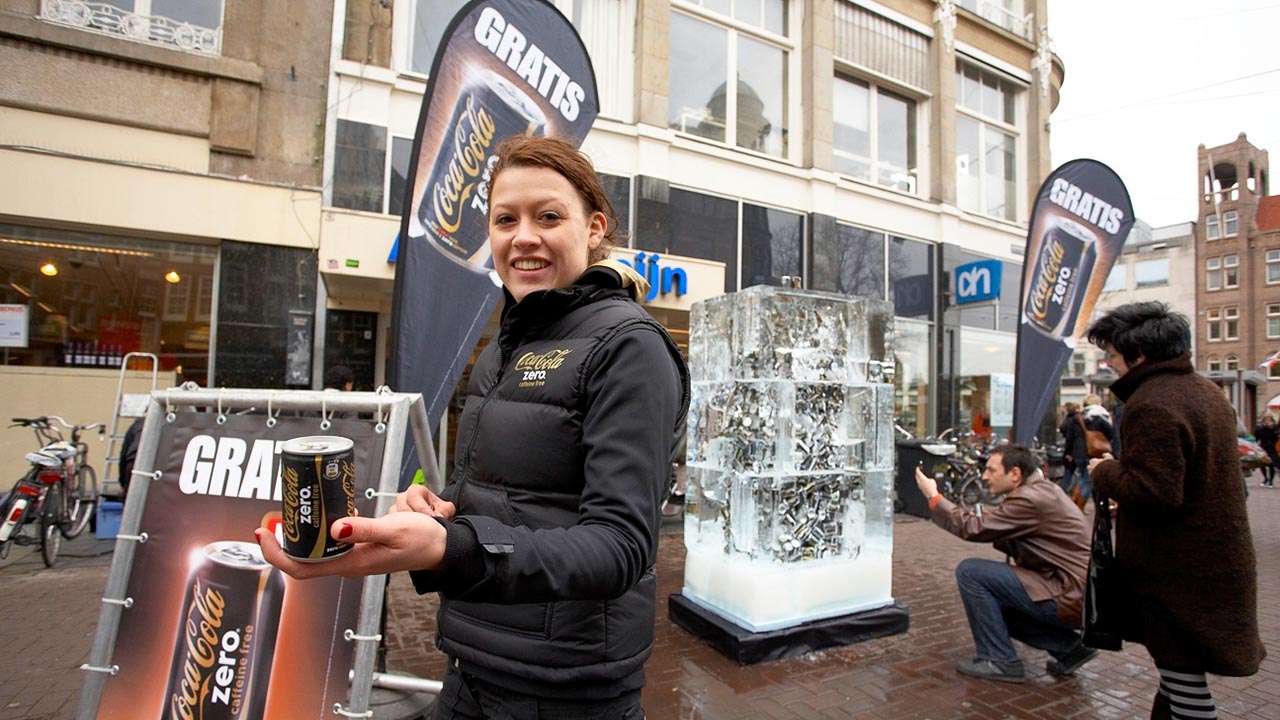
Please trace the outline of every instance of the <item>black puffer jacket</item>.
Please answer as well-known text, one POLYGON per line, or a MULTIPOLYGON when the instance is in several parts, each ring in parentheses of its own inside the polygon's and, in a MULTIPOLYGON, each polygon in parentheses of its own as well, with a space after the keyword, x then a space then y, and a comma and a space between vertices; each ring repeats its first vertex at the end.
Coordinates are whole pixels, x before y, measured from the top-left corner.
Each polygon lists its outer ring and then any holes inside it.
POLYGON ((615 271, 593 266, 571 288, 532 292, 516 305, 508 295, 499 337, 482 352, 473 368, 458 433, 455 472, 443 496, 456 504, 442 571, 411 573, 419 592, 442 591, 437 646, 460 662, 460 669, 516 690, 544 697, 612 697, 644 685, 643 665, 651 651, 655 613, 655 573, 661 504, 669 480, 674 429, 688 408, 688 372, 677 347, 659 324, 634 302, 615 271))

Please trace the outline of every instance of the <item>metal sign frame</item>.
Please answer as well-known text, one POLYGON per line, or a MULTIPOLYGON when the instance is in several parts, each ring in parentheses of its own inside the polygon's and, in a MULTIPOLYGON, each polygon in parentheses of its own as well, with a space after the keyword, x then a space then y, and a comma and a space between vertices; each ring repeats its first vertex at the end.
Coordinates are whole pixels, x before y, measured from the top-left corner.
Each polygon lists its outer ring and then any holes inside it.
MULTIPOLYGON (((410 430, 428 487, 437 493, 443 488, 422 396, 417 393, 395 393, 384 387, 376 392, 341 392, 234 389, 201 389, 190 383, 180 388, 152 391, 133 471, 134 477, 124 509, 89 661, 80 667, 87 672, 76 720, 95 720, 107 678, 119 671, 112 658, 122 614, 129 604, 125 598, 137 543, 146 541, 139 527, 151 483, 162 480, 155 468, 162 426, 180 410, 217 410, 220 425, 228 412, 265 408, 269 425, 279 411, 319 411, 324 430, 332 413, 369 413, 387 434, 375 501, 375 518, 387 514, 397 492, 406 432, 410 430)), ((356 648, 347 708, 333 707, 334 714, 349 717, 373 717, 368 707, 375 676, 376 642, 359 642, 356 648)), ((364 579, 358 622, 353 638, 377 639, 387 579, 382 573, 364 579)), ((439 686, 436 681, 419 681, 418 688, 439 686)))

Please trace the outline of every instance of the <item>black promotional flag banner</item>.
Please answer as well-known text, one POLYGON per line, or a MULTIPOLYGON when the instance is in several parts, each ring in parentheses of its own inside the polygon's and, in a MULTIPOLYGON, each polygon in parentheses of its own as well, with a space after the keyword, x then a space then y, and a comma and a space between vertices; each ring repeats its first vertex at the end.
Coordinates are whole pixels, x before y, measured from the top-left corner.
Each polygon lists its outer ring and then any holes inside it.
POLYGON ((1017 348, 1012 441, 1029 445, 1059 384, 1060 376, 1088 324, 1102 288, 1133 224, 1132 204, 1123 182, 1108 166, 1093 160, 1077 159, 1060 166, 1041 184, 1033 210, 1027 243, 1020 301, 1021 309, 1017 348))
POLYGON ((476 0, 467 4, 450 22, 435 57, 414 140, 394 286, 391 387, 397 391, 422 393, 431 423, 437 423, 501 294, 488 245, 486 180, 499 141, 511 135, 555 136, 579 146, 599 113, 595 81, 589 57, 572 24, 551 4, 542 0, 476 0))

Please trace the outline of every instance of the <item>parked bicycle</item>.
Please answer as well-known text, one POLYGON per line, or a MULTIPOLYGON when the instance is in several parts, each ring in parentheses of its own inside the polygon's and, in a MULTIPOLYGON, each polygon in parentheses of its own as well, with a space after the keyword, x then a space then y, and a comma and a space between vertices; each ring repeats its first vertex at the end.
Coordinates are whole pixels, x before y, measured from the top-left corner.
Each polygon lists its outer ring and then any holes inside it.
POLYGON ((57 415, 37 418, 13 418, 14 427, 29 427, 33 429, 41 446, 39 450, 25 455, 32 466, 5 498, 0 510, 0 559, 7 557, 12 545, 31 545, 40 542, 42 558, 47 567, 52 567, 57 557, 63 538, 72 539, 84 532, 95 510, 99 499, 96 473, 87 463, 87 444, 80 440, 84 431, 97 429, 101 438, 105 430, 103 423, 73 426, 57 415), (38 536, 33 537, 25 530, 33 525, 38 527, 38 536), (70 440, 63 439, 62 429, 70 430, 70 440))

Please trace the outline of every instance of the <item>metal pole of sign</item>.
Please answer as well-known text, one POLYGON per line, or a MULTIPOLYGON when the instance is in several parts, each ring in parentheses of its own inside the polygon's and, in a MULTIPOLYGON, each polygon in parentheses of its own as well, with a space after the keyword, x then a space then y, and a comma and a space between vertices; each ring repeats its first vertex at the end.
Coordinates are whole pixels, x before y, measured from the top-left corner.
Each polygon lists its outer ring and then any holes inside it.
POLYGON ((441 478, 436 456, 431 438, 430 425, 426 414, 424 401, 419 400, 411 405, 409 409, 409 418, 419 458, 428 488, 437 494, 443 490, 443 478, 441 478))
MULTIPOLYGON (((371 681, 375 668, 377 645, 381 638, 379 630, 386 580, 385 574, 366 577, 364 582, 358 626, 355 635, 347 634, 350 640, 364 640, 356 646, 353 678, 347 711, 353 716, 359 716, 367 711, 371 692, 371 681)), ((381 517, 388 512, 398 487, 406 426, 411 402, 421 405, 421 396, 398 395, 392 407, 388 426, 374 517, 381 517)), ((419 456, 423 456, 423 447, 418 447, 419 456)))
POLYGON ((146 542, 146 533, 138 533, 147 493, 153 480, 158 479, 153 475, 163 421, 164 411, 154 393, 148 408, 133 471, 134 479, 125 506, 116 540, 113 563, 106 584, 99 616, 98 629, 90 654, 90 661, 81 667, 87 674, 76 720, 92 720, 98 707, 108 676, 117 674, 119 668, 111 662, 121 615, 134 602, 125 596, 137 543, 146 542))

